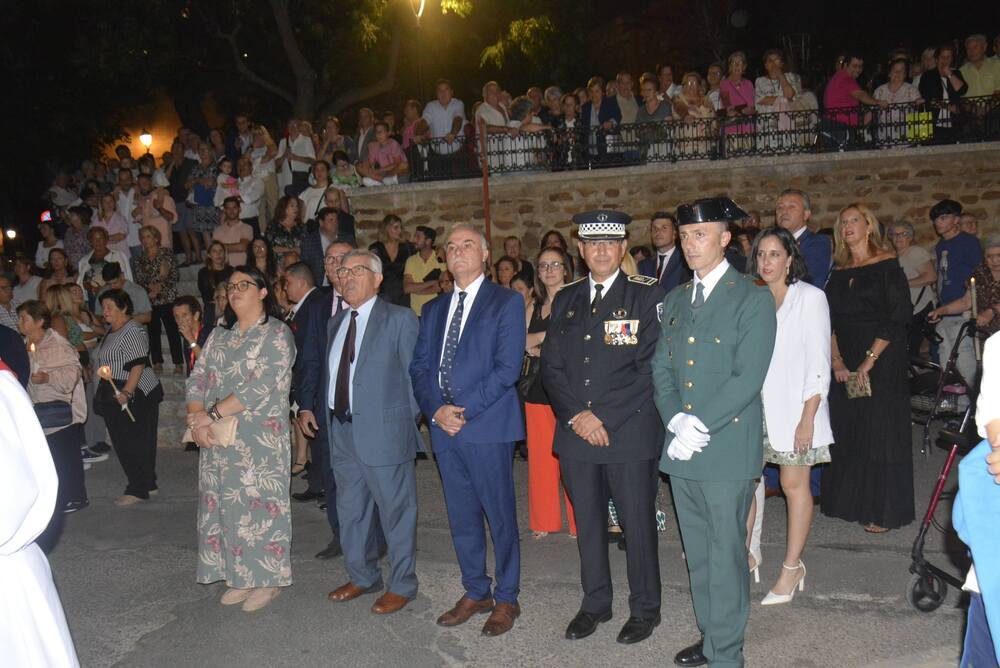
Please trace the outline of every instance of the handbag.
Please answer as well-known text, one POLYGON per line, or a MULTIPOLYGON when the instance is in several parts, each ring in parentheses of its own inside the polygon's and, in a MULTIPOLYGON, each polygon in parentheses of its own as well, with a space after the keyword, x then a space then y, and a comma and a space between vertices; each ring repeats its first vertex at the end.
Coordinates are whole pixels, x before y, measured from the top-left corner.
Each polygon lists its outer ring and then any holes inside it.
POLYGON ((872 393, 869 379, 863 381, 859 378, 857 373, 852 372, 848 376, 845 387, 848 399, 871 397, 872 393))
POLYGON ((34 404, 34 409, 40 425, 44 429, 52 429, 63 428, 71 425, 73 417, 72 412, 72 407, 67 401, 54 401, 42 402, 34 404))
POLYGON ((540 369, 540 357, 532 356, 525 353, 522 361, 521 372, 517 384, 517 392, 522 402, 526 402, 537 379, 540 369))
MULTIPOLYGON (((220 447, 230 447, 234 445, 236 440, 238 421, 236 416, 228 416, 214 422, 209 426, 211 433, 216 445, 220 447)), ((190 443, 196 441, 193 437, 191 428, 187 428, 183 435, 181 443, 190 443)))

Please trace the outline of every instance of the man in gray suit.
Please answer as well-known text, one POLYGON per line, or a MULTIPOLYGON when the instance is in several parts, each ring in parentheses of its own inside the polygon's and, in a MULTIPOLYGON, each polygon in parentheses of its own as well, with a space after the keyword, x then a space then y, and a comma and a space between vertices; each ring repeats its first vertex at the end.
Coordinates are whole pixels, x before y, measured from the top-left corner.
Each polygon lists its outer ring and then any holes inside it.
POLYGON ((328 323, 328 346, 322 381, 329 389, 327 418, 331 443, 331 462, 337 486, 337 507, 341 529, 341 541, 350 581, 328 594, 331 601, 346 602, 365 594, 380 592, 384 588, 373 531, 374 513, 378 512, 387 539, 390 566, 388 590, 371 606, 372 613, 386 614, 398 611, 416 596, 415 551, 417 507, 415 476, 415 457, 419 435, 415 421, 419 414, 408 371, 418 335, 418 320, 412 311, 376 298, 383 278, 381 261, 374 253, 356 250, 347 254, 337 272, 343 296, 351 308, 335 315, 328 323))

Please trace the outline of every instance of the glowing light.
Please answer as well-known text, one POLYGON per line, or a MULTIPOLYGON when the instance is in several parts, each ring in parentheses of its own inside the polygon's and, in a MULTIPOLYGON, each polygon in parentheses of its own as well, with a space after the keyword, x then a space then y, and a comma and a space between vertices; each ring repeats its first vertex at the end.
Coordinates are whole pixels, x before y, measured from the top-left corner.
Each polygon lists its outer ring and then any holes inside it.
POLYGON ((17 231, 13 229, 7 229, 5 233, 7 238, 12 240, 16 239, 17 235, 17 231))
POLYGON ((410 2, 411 9, 417 19, 421 18, 425 8, 426 0, 409 0, 410 2))
POLYGON ((148 152, 152 143, 153 139, 151 134, 145 129, 143 129, 139 137, 139 141, 145 148, 148 152))

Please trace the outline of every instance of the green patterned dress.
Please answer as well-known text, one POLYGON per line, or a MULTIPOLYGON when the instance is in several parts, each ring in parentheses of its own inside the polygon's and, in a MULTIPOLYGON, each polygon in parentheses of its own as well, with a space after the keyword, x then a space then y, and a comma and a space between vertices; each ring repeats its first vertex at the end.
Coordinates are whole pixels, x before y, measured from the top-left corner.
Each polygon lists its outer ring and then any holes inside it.
POLYGON ((210 336, 187 382, 187 402, 202 401, 206 408, 234 393, 246 410, 237 415, 239 423, 235 446, 202 449, 199 464, 198 553, 197 582, 206 584, 222 580, 233 588, 279 587, 292 584, 290 556, 291 526, 289 495, 291 449, 289 415, 289 394, 294 348, 293 334, 282 321, 269 317, 241 333, 237 323, 231 331, 218 326, 210 336))

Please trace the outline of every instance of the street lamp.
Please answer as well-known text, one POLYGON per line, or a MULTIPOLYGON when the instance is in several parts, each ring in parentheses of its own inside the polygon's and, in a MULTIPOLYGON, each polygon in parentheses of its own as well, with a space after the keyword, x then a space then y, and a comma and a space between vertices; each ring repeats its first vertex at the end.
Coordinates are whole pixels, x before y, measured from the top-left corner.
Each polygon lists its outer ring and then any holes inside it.
POLYGON ((152 142, 152 135, 144 128, 141 133, 139 137, 140 143, 145 147, 147 155, 150 151, 150 149, 152 142))
POLYGON ((17 235, 17 231, 16 230, 11 228, 12 229, 7 229, 5 233, 7 238, 11 240, 12 240, 16 239, 17 235))

